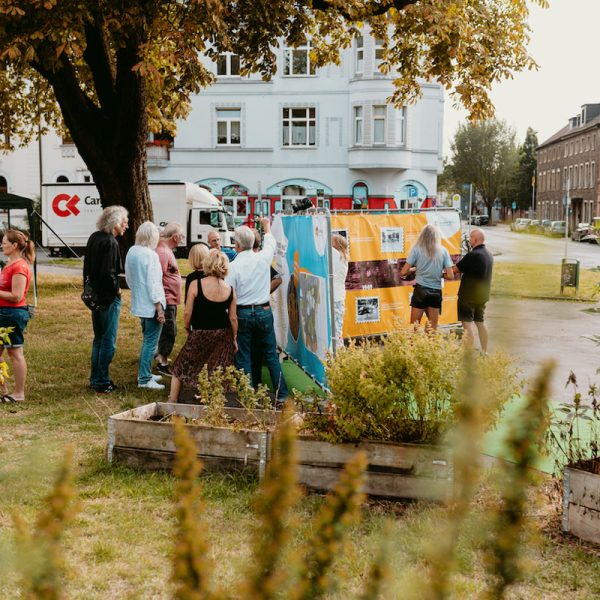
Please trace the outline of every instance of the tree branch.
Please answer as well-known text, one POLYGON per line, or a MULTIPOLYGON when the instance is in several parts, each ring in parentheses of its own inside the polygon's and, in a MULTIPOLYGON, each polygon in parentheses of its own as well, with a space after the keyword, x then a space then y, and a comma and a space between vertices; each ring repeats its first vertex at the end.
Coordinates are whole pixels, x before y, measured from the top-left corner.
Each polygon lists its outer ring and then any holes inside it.
MULTIPOLYGON (((383 0, 381 1, 375 0, 367 3, 362 12, 362 16, 378 16, 387 13, 391 8, 395 8, 400 12, 410 5, 416 4, 419 0, 383 0)), ((335 3, 330 0, 313 0, 312 7, 317 10, 326 11, 336 11, 348 20, 356 19, 356 15, 352 15, 335 3)))

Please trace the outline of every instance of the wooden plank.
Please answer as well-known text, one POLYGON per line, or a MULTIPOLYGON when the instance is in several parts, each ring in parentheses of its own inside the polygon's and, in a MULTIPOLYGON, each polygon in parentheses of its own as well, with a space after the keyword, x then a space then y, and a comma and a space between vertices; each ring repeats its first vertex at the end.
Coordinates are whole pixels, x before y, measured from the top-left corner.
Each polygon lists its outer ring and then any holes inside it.
POLYGON ((410 444, 402 444, 367 442, 352 444, 334 444, 322 441, 315 438, 304 436, 298 436, 298 450, 299 462, 306 464, 337 467, 341 467, 360 450, 366 451, 368 459, 368 471, 379 472, 393 472, 406 475, 447 478, 450 465, 450 452, 449 448, 410 444))
POLYGON ((580 506, 570 504, 568 509, 569 529, 572 534, 584 540, 600 544, 600 511, 595 510, 580 506))
MULTIPOLYGON (((451 491, 451 485, 448 480, 424 478, 381 473, 367 473, 365 482, 362 491, 370 496, 397 499, 421 499, 443 501, 449 498, 451 491)), ((299 483, 313 490, 325 492, 333 489, 338 480, 342 470, 338 469, 303 464, 299 466, 299 483)))
MULTIPOLYGON (((153 471, 158 470, 171 470, 174 462, 175 453, 155 450, 127 448, 116 446, 113 449, 113 460, 128 467, 137 469, 153 471)), ((198 457, 202 460, 205 472, 224 472, 232 470, 248 470, 255 473, 259 472, 259 465, 258 461, 252 460, 245 461, 237 459, 208 456, 204 456, 199 453, 198 457)))
POLYGON ((568 468, 569 476, 569 503, 599 511, 600 511, 600 475, 598 475, 577 469, 568 468))
POLYGON ((144 405, 111 416, 110 419, 127 420, 147 420, 157 414, 158 403, 152 403, 144 405))

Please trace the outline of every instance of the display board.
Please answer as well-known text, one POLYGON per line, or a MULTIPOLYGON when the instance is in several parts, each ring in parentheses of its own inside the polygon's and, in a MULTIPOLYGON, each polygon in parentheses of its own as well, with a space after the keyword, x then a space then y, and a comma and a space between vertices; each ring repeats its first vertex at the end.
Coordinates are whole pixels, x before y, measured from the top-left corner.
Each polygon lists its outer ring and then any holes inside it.
MULTIPOLYGON (((282 284, 274 295, 274 319, 278 346, 298 362, 302 368, 319 382, 325 384, 323 360, 332 348, 331 277, 329 260, 330 232, 345 236, 349 245, 349 267, 346 282, 346 309, 342 334, 344 338, 375 336, 396 330, 410 321, 410 301, 414 283, 400 278, 400 272, 411 248, 423 227, 429 223, 437 225, 442 233, 443 243, 455 262, 460 258, 461 227, 459 213, 454 210, 433 210, 416 213, 368 213, 352 212, 330 215, 275 215, 271 229, 278 243, 274 266, 282 275, 282 284)), ((457 295, 460 281, 444 281, 442 310, 439 324, 451 324, 457 322, 457 295)))
POLYGON ((298 362, 305 371, 321 384, 325 384, 324 361, 331 348, 331 333, 328 217, 321 215, 299 216, 275 215, 272 226, 272 232, 278 242, 275 258, 275 267, 282 277, 282 284, 273 295, 275 328, 278 346, 298 362))

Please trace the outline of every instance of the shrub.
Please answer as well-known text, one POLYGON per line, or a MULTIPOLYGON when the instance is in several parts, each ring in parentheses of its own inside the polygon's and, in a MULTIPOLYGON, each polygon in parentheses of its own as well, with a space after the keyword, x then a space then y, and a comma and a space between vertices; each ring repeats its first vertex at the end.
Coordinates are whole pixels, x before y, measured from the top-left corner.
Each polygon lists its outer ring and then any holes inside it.
MULTIPOLYGON (((339 442, 365 439, 404 442, 435 443, 457 422, 458 385, 464 374, 463 366, 465 347, 455 336, 440 334, 428 334, 419 328, 402 330, 384 339, 382 343, 368 342, 361 345, 353 345, 327 360, 326 372, 331 394, 325 415, 311 419, 309 423, 319 435, 330 441, 339 442)), ((499 352, 489 356, 472 355, 471 361, 475 376, 486 392, 486 408, 484 418, 486 428, 493 427, 501 413, 502 407, 520 388, 517 371, 506 354, 499 352)))

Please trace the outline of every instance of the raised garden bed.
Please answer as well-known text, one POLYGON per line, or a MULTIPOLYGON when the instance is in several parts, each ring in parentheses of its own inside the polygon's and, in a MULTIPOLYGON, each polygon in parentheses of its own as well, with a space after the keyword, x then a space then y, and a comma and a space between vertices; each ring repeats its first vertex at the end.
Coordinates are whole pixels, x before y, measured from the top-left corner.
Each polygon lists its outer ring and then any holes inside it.
POLYGON ((583 465, 582 468, 565 467, 563 482, 563 514, 562 525, 563 531, 568 532, 584 540, 600 544, 600 474, 595 474, 600 471, 600 465, 583 465), (596 469, 582 470, 588 467, 596 466, 596 469))
MULTIPOLYGON (((307 488, 325 492, 333 488, 345 463, 359 450, 366 451, 368 462, 364 492, 372 496, 389 498, 444 500, 451 494, 453 475, 451 455, 448 448, 424 445, 371 442, 336 444, 325 442, 315 437, 301 434, 298 438, 299 483, 307 488)), ((206 407, 180 404, 153 403, 109 417, 108 460, 122 463, 132 467, 153 470, 171 468, 175 450, 173 427, 167 420, 169 415, 176 414, 186 418, 200 420, 206 407)), ((253 470, 262 478, 270 453, 272 432, 263 423, 275 423, 282 413, 258 411, 250 412, 244 409, 226 408, 225 413, 234 423, 229 427, 217 427, 199 423, 190 428, 199 449, 199 455, 208 470, 245 467, 253 470)))

